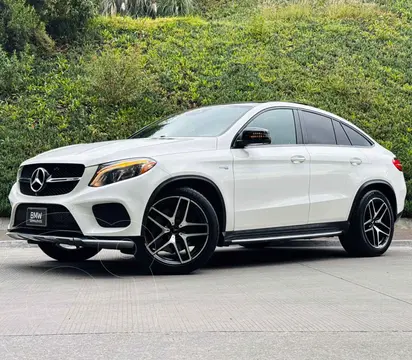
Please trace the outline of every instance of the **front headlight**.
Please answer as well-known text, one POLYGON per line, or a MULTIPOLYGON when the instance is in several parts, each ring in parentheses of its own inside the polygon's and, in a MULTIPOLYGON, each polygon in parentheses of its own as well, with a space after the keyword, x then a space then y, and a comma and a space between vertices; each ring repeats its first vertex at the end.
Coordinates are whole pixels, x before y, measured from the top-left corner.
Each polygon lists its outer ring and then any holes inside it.
POLYGON ((112 162, 100 165, 97 170, 94 176, 89 185, 89 186, 94 187, 99 187, 132 178, 143 174, 147 172, 151 169, 156 165, 156 161, 149 159, 129 159, 125 160, 112 162))

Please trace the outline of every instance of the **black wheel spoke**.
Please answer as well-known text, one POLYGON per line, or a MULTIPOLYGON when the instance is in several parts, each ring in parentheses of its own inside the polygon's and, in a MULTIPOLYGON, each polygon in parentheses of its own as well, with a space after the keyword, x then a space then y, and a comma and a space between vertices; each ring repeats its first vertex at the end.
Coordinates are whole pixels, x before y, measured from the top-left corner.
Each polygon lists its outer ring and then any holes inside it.
POLYGON ((165 231, 166 227, 163 226, 158 222, 151 217, 149 215, 148 219, 161 229, 163 231, 165 231))
POLYGON ((390 234, 391 228, 382 222, 379 222, 375 223, 375 225, 376 226, 381 229, 382 232, 387 233, 388 236, 389 232, 390 234))
POLYGON ((183 234, 179 234, 180 238, 181 238, 184 245, 184 246, 186 253, 187 256, 190 261, 191 259, 191 253, 190 248, 188 244, 187 237, 183 234))
MULTIPOLYGON (((390 232, 389 231, 381 230, 383 229, 379 227, 378 224, 374 224, 376 225, 374 227, 377 232, 380 233, 384 234, 385 236, 389 236, 390 234, 390 232)), ((381 224, 380 226, 382 226, 381 224)))
MULTIPOLYGON (((172 219, 172 218, 168 216, 154 207, 152 207, 152 209, 150 210, 152 210, 163 217, 164 218, 170 223, 171 223, 172 219)), ((152 218, 151 220, 153 221, 152 218)))
POLYGON ((172 244, 170 243, 172 242, 168 241, 153 252, 155 253, 153 254, 156 254, 165 249, 172 244))

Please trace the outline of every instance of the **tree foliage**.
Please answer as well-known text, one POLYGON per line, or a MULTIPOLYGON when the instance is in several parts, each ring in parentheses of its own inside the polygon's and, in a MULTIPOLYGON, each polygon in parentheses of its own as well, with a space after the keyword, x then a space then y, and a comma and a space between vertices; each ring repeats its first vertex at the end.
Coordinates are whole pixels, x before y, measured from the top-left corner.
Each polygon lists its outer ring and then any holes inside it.
POLYGON ((46 33, 44 23, 42 23, 34 8, 26 4, 25 0, 0 0, 0 44, 7 52, 12 53, 15 51, 20 52, 24 50, 29 46, 34 50, 44 51, 49 52, 54 45, 46 33))
POLYGON ((89 20, 96 14, 97 6, 95 0, 27 0, 36 10, 42 20, 46 25, 47 32, 54 38, 61 41, 66 41, 74 39, 81 33, 84 31, 89 20))
POLYGON ((103 15, 113 15, 117 14, 126 15, 134 17, 145 17, 168 16, 188 15, 194 10, 194 0, 101 0, 101 11, 103 15))

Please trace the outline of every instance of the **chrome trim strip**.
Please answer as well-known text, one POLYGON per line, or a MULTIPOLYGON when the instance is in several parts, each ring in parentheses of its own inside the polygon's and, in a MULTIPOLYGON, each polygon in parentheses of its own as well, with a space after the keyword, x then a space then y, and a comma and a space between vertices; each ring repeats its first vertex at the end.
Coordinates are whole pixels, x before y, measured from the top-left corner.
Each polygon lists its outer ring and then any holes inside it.
POLYGON ((89 239, 73 237, 65 237, 45 235, 40 235, 9 232, 7 234, 10 238, 18 240, 25 240, 35 242, 49 242, 57 244, 62 244, 79 246, 88 247, 96 247, 108 249, 130 249, 134 247, 135 243, 131 240, 126 239, 120 240, 96 239, 89 239))
POLYGON ((292 235, 283 236, 269 237, 246 239, 232 240, 231 243, 234 244, 239 243, 260 242, 278 240, 297 239, 301 239, 316 238, 325 237, 336 236, 342 234, 342 231, 337 231, 333 232, 329 232, 312 234, 292 235))
MULTIPOLYGON (((59 178, 55 178, 49 177, 46 181, 46 183, 54 183, 67 182, 71 182, 80 181, 81 179, 81 177, 73 177, 59 178)), ((26 183, 30 183, 30 179, 28 178, 21 178, 20 177, 19 182, 26 183)))
POLYGON ((69 182, 80 181, 81 178, 80 177, 76 177, 58 178, 51 178, 51 177, 46 180, 46 183, 52 183, 69 182))

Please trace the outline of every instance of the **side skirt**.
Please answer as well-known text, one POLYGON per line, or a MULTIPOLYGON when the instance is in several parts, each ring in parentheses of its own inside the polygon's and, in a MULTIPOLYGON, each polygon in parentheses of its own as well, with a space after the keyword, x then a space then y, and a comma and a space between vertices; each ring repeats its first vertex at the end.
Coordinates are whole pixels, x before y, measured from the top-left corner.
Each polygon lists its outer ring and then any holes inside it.
POLYGON ((226 232, 224 244, 225 246, 233 244, 252 243, 282 240, 305 239, 337 236, 347 231, 350 222, 334 222, 332 223, 313 224, 303 225, 271 228, 226 232))

